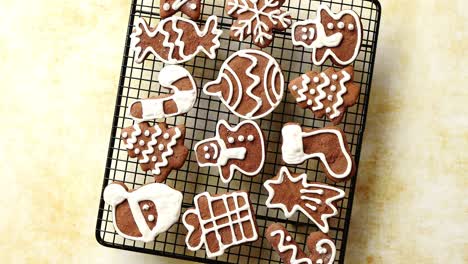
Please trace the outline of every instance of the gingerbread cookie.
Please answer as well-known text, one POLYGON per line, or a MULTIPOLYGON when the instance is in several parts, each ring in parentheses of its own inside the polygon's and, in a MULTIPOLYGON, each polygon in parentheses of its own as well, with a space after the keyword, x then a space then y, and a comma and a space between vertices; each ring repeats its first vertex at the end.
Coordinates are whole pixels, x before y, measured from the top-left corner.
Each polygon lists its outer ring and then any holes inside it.
POLYGON ((179 11, 184 14, 188 16, 193 20, 197 20, 199 18, 201 9, 200 4, 202 0, 160 0, 160 14, 161 18, 166 18, 174 14, 179 11))
POLYGON ((216 51, 220 46, 219 38, 222 33, 222 30, 217 29, 217 17, 213 15, 208 18, 202 31, 196 23, 190 20, 180 17, 173 16, 160 21, 156 28, 149 27, 144 18, 138 18, 135 20, 134 31, 131 35, 130 49, 135 52, 135 62, 142 63, 151 53, 158 59, 165 63, 172 64, 180 63, 188 61, 197 55, 200 51, 206 54, 210 59, 214 59, 216 55, 216 51))
POLYGON ((235 19, 235 20, 231 28, 231 38, 242 41, 249 36, 252 35, 254 44, 262 48, 267 47, 271 42, 273 38, 273 30, 285 31, 291 24, 291 17, 289 13, 280 9, 284 2, 284 0, 228 0, 226 4, 226 10, 229 15, 235 19))
POLYGON ((316 117, 320 118, 326 115, 331 121, 335 125, 341 122, 347 108, 352 106, 356 103, 359 96, 360 87, 353 82, 353 67, 349 66, 336 72, 333 68, 328 68, 324 71, 320 73, 310 71, 291 81, 288 87, 291 93, 296 99, 296 101, 301 108, 307 108, 311 109, 316 117))
POLYGON ((244 191, 237 191, 232 193, 220 194, 212 196, 207 192, 201 193, 195 196, 194 201, 195 207, 187 210, 184 214, 182 219, 183 223, 188 230, 186 238, 186 242, 188 249, 194 251, 199 250, 204 244, 207 256, 211 258, 222 255, 227 248, 244 243, 254 241, 258 239, 258 229, 253 208, 249 200, 248 193, 244 191))
POLYGON ((320 160, 320 164, 326 175, 331 180, 337 182, 346 181, 355 174, 356 169, 355 163, 346 140, 345 134, 340 128, 331 126, 319 129, 306 128, 302 129, 300 125, 295 123, 288 123, 282 127, 282 156, 284 161, 288 164, 299 164, 310 158, 315 158, 320 160))
POLYGON ((291 174, 286 167, 281 167, 277 176, 269 180, 265 181, 264 186, 267 190, 269 195, 265 205, 269 208, 277 208, 282 210, 287 218, 291 217, 296 211, 302 212, 319 227, 322 232, 327 233, 329 229, 328 219, 337 214, 336 202, 344 198, 345 194, 343 190, 325 184, 317 183, 307 183, 307 174, 291 174))
POLYGON ((362 28, 360 19, 354 11, 350 10, 343 10, 336 14, 331 11, 329 7, 325 5, 321 5, 317 11, 317 18, 303 21, 295 22, 292 27, 292 37, 293 45, 302 46, 308 49, 312 49, 312 59, 314 64, 321 65, 329 58, 336 64, 341 65, 347 65, 353 62, 357 57, 360 49, 362 38, 362 28))
POLYGON ((124 145, 128 152, 129 157, 134 158, 138 158, 138 161, 143 171, 150 171, 155 178, 155 182, 162 182, 165 180, 172 169, 179 169, 184 163, 188 154, 188 149, 184 146, 185 128, 183 125, 169 128, 166 123, 158 123, 154 126, 150 126, 146 121, 123 129, 121 135, 124 145))
POLYGON ((106 187, 103 194, 104 201, 112 206, 113 222, 114 228, 118 234, 128 239, 149 242, 154 240, 157 235, 168 230, 179 218, 182 201, 182 193, 167 186, 167 185, 159 183, 153 183, 145 185, 133 191, 129 191, 125 184, 114 182, 106 187))
POLYGON ((169 65, 162 69, 159 74, 159 82, 161 86, 171 89, 174 93, 156 96, 146 99, 138 100, 132 103, 129 107, 129 114, 131 118, 138 122, 147 121, 159 118, 165 118, 186 113, 191 110, 196 100, 197 92, 197 88, 193 78, 189 72, 182 67, 174 65, 169 65))
POLYGON ((285 264, 297 264, 301 263, 306 264, 331 264, 334 262, 336 255, 336 246, 329 236, 320 232, 313 232, 308 236, 306 244, 309 252, 309 256, 306 255, 303 250, 301 250, 295 240, 294 241, 289 233, 282 225, 276 223, 269 226, 266 231, 266 237, 267 239, 285 264))
POLYGON ((246 120, 233 127, 224 120, 220 120, 217 124, 215 137, 206 139, 197 143, 194 148, 197 160, 200 167, 214 166, 218 167, 221 179, 225 183, 230 182, 236 170, 248 176, 254 176, 258 174, 264 165, 265 155, 265 150, 263 134, 258 125, 253 121, 246 120))
POLYGON ((258 50, 244 49, 236 52, 226 59, 221 68, 217 79, 206 84, 203 89, 205 94, 219 97, 228 109, 239 117, 246 119, 256 119, 264 117, 274 110, 278 105, 283 97, 284 79, 280 66, 273 57, 264 52, 258 50))

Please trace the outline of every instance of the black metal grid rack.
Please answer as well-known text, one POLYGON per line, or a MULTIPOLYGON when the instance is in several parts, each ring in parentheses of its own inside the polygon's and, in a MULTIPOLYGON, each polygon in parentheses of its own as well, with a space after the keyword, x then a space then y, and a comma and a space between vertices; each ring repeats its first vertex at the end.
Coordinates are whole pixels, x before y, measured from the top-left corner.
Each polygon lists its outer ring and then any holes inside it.
MULTIPOLYGON (((225 119, 234 125, 241 121, 238 117, 230 113, 218 98, 205 96, 199 88, 198 98, 194 108, 185 115, 158 121, 164 121, 170 125, 186 124, 186 134, 185 145, 191 150, 188 159, 180 170, 172 171, 165 183, 184 193, 182 212, 193 205, 193 196, 200 192, 221 193, 242 189, 249 191, 256 214, 260 237, 257 241, 228 249, 225 254, 215 259, 207 259, 204 250, 193 252, 188 250, 185 245, 186 230, 181 221, 175 224, 165 233, 159 235, 154 242, 148 243, 137 242, 125 239, 116 234, 113 228, 110 208, 101 198, 97 220, 96 235, 98 242, 105 246, 158 255, 201 262, 216 263, 280 263, 280 260, 264 236, 264 229, 273 222, 283 223, 296 241, 305 249, 306 236, 317 229, 304 215, 297 213, 287 220, 279 209, 266 209, 265 202, 268 195, 261 183, 274 176, 279 169, 284 164, 281 159, 281 128, 283 124, 290 121, 297 122, 306 127, 323 127, 328 124, 328 120, 314 118, 310 110, 304 110, 298 107, 289 92, 285 90, 283 101, 271 114, 257 121, 265 134, 267 152, 264 169, 255 177, 243 176, 238 171, 228 185, 220 181, 216 168, 200 168, 197 164, 193 148, 196 142, 214 135, 215 126, 218 120, 225 119)), ((135 63, 133 55, 129 50, 129 38, 135 17, 143 17, 154 26, 159 22, 159 1, 149 0, 134 0, 131 6, 126 42, 103 184, 103 189, 113 180, 125 182, 129 188, 137 188, 142 185, 153 181, 153 176, 140 170, 136 160, 129 158, 119 138, 121 129, 134 123, 127 115, 126 108, 133 100, 167 92, 159 89, 158 73, 164 65, 151 56, 142 64, 135 63)), ((320 1, 286 0, 283 9, 289 10, 294 20, 301 20, 315 17, 318 6, 322 3, 329 5, 334 12, 345 9, 352 9, 360 16, 363 27, 363 41, 359 55, 354 64, 355 76, 354 80, 361 88, 358 103, 348 110, 340 126, 346 133, 348 142, 357 164, 359 160, 367 110, 375 57, 381 11, 380 3, 376 0, 336 0, 320 1)), ((244 43, 229 39, 229 29, 233 21, 224 10, 224 0, 202 0, 202 14, 199 25, 203 25, 208 16, 214 14, 218 16, 219 27, 224 31, 216 59, 212 60, 200 54, 183 66, 192 73, 199 87, 216 78, 219 69, 226 58, 237 50, 247 48, 255 48, 248 38, 244 43)), ((344 189, 346 193, 345 199, 338 203, 338 215, 329 220, 330 228, 329 236, 334 239, 337 249, 336 263, 343 263, 355 189, 356 177, 349 181, 336 184, 328 180, 320 170, 317 161, 309 160, 300 166, 288 166, 292 171, 308 173, 308 181, 324 182, 344 189)), ((282 67, 286 82, 309 70, 321 70, 332 65, 329 61, 321 67, 314 66, 311 62, 311 51, 292 46, 290 29, 284 32, 275 32, 273 44, 263 50, 272 55, 282 67)))

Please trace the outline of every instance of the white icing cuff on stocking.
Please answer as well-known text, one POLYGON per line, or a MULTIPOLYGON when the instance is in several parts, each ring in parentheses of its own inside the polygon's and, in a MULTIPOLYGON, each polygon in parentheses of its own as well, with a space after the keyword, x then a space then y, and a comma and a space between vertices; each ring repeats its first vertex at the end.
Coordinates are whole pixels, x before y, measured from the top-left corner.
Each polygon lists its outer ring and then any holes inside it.
POLYGON ((299 164, 303 162, 306 158, 303 148, 302 128, 296 124, 291 124, 289 125, 285 125, 282 129, 282 136, 283 140, 282 145, 282 156, 284 161, 289 164, 299 164))

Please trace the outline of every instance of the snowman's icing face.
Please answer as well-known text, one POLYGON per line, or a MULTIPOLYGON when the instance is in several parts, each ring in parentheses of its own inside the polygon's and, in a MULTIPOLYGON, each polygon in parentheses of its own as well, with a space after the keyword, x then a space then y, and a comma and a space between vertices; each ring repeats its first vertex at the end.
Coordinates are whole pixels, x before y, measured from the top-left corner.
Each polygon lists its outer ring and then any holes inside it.
POLYGON ((221 152, 221 148, 219 144, 216 140, 211 140, 203 143, 198 146, 196 150, 197 158, 198 162, 201 164, 216 164, 221 152))

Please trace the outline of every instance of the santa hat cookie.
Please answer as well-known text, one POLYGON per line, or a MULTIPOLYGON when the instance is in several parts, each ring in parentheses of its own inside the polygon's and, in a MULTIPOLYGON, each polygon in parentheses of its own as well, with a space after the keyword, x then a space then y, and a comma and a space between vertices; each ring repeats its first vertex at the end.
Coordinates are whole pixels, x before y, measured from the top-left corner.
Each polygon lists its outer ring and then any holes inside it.
POLYGON ((215 137, 206 139, 201 141, 196 144, 194 149, 196 153, 197 160, 200 167, 214 166, 218 168, 221 179, 224 183, 230 182, 235 172, 239 171, 244 174, 250 176, 254 176, 258 174, 264 165, 265 155, 265 148, 263 134, 256 122, 248 120, 243 121, 236 126, 232 126, 224 120, 220 120, 217 125, 215 137))
POLYGON ((182 193, 167 186, 167 185, 159 183, 153 183, 145 185, 133 191, 129 191, 125 184, 116 182, 109 185, 105 188, 103 196, 105 202, 112 207, 113 223, 115 229, 118 234, 127 239, 149 242, 154 240, 157 235, 168 230, 179 218, 182 200, 182 193))

